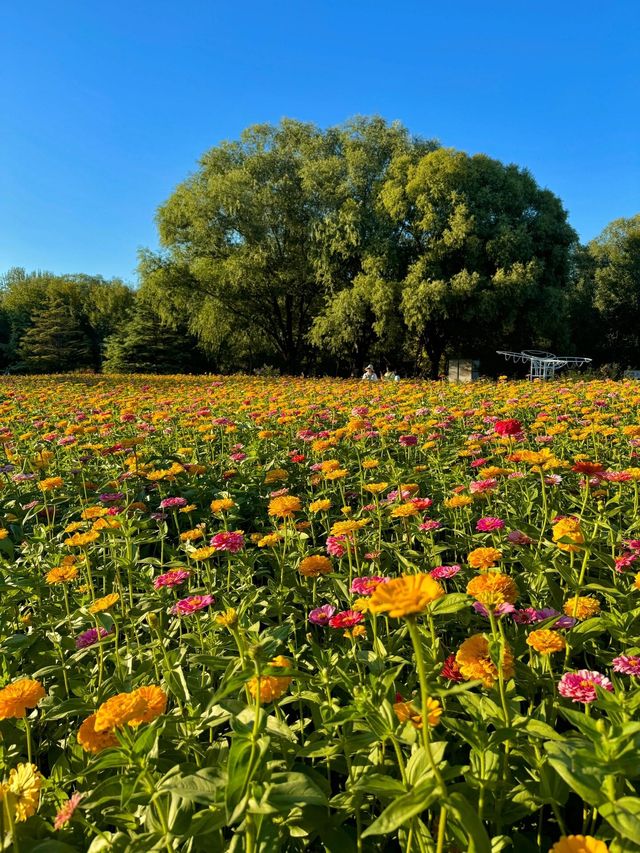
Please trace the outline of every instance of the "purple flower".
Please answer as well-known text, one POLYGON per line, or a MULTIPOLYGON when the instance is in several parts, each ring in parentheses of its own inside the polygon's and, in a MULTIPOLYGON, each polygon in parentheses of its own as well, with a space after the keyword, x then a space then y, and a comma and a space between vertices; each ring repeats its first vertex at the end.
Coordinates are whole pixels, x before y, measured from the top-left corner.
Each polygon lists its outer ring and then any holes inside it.
POLYGON ((324 626, 328 625, 329 621, 337 609, 330 604, 326 604, 313 610, 309 614, 309 620, 312 624, 324 626))
POLYGON ((99 496, 99 500, 104 503, 109 503, 121 501, 125 496, 123 493, 104 493, 99 496))
POLYGON ((181 497, 167 497, 160 502, 160 509, 169 509, 178 508, 186 506, 188 502, 185 498, 181 497))
POLYGON ((88 647, 95 644, 99 638, 101 639, 114 632, 112 631, 114 630, 108 631, 102 627, 98 628, 100 633, 98 636, 98 629, 94 627, 87 630, 78 635, 75 640, 76 648, 81 649, 88 647))
MULTIPOLYGON (((512 614, 515 612, 515 608, 512 604, 505 602, 495 607, 494 614, 499 617, 512 614)), ((477 613, 486 618, 489 618, 489 612, 485 606, 479 602, 475 602, 472 606, 477 613)))

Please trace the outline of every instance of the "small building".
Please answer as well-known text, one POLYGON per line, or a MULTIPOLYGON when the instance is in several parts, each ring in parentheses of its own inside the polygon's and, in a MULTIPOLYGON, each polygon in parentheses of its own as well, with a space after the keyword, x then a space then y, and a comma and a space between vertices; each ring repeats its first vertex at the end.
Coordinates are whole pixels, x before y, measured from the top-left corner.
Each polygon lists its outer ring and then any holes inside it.
POLYGON ((448 363, 447 380, 452 383, 468 383, 479 379, 480 364, 480 360, 470 359, 450 359, 448 363))

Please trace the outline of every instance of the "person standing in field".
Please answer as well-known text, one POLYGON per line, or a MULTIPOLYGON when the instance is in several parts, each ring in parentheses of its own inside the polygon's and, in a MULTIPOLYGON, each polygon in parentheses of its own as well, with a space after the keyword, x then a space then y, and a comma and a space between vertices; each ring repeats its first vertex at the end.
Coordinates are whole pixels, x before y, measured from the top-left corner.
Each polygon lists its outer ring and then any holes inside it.
POLYGON ((365 369, 365 371, 362 377, 362 381, 377 381, 378 377, 374 370, 373 364, 369 364, 365 369))

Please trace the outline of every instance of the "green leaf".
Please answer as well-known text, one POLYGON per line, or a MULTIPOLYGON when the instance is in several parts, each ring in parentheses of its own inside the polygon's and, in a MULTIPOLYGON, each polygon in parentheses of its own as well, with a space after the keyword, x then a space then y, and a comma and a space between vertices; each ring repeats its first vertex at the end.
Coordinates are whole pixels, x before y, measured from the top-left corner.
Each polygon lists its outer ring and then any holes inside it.
POLYGON ((491 843, 483 824, 478 815, 477 811, 461 793, 454 792, 447 798, 447 803, 457 819, 460 826, 467 835, 468 839, 468 853, 491 853, 491 843))
POLYGON ((598 806, 604 802, 606 798, 602 790, 604 779, 604 773, 595 761, 592 748, 587 742, 581 741, 577 744, 566 742, 554 742, 545 742, 544 747, 549 758, 549 762, 556 771, 565 781, 574 792, 591 805, 598 806))
POLYGON ((165 783, 158 787, 158 790, 166 790, 178 797, 189 802, 206 805, 217 801, 219 797, 218 791, 226 784, 226 774, 219 768, 207 767, 199 770, 195 773, 187 776, 167 779, 165 783))
POLYGON ((437 615, 452 614, 469 607, 471 603, 471 598, 464 593, 449 593, 435 600, 430 606, 430 613, 435 616, 437 615))
POLYGON ((370 826, 362 833, 362 837, 387 834, 395 831, 411 819, 425 810, 436 800, 440 793, 435 780, 429 780, 418 787, 394 800, 370 826))
POLYGON ((303 807, 307 805, 315 805, 322 806, 327 805, 327 798, 323 791, 307 776, 300 772, 275 773, 272 779, 275 783, 270 786, 267 792, 266 798, 270 804, 282 811, 288 811, 293 807, 303 807))
POLYGON ((640 838, 640 798, 630 797, 621 797, 614 803, 608 802, 604 803, 598 807, 598 811, 616 832, 631 841, 637 842, 640 838))

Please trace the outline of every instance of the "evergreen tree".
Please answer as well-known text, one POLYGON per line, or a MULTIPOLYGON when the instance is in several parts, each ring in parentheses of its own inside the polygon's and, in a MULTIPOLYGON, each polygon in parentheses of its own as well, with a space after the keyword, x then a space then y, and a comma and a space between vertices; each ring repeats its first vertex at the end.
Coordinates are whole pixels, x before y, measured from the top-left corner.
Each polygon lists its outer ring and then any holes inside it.
POLYGON ((88 332, 82 318, 60 296, 53 296, 40 308, 35 311, 32 317, 32 325, 26 331, 20 341, 18 352, 24 366, 29 372, 40 373, 67 372, 73 370, 87 369, 92 366, 92 349, 88 332))
POLYGON ((129 317, 118 332, 109 337, 106 344, 104 370, 113 373, 160 373, 169 374, 202 370, 204 366, 202 354, 198 349, 194 338, 183 329, 169 326, 163 323, 154 310, 142 300, 138 299, 129 317))

